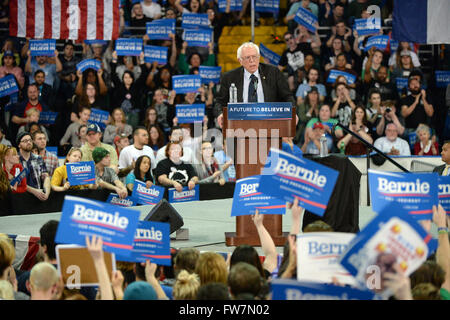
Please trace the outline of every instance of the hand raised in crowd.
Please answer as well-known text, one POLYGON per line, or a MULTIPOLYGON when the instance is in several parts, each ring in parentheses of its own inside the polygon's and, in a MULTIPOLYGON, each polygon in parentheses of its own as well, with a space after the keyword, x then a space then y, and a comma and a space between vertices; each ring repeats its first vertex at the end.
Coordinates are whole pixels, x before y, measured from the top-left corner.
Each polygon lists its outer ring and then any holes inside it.
POLYGON ((146 182, 146 188, 150 188, 153 184, 153 182, 149 180, 146 182))
POLYGON ((88 235, 85 238, 86 242, 86 246, 94 262, 103 260, 104 256, 103 251, 103 244, 102 237, 95 235, 93 235, 91 239, 88 235))
POLYGON ((264 226, 263 225, 264 215, 260 214, 258 209, 256 209, 255 212, 255 214, 251 216, 252 220, 254 223, 256 227, 256 228, 264 226))
POLYGON ((433 215, 432 219, 438 228, 443 227, 443 228, 447 227, 447 223, 446 219, 447 217, 445 209, 443 208, 441 204, 440 203, 436 209, 436 206, 433 206, 433 215))
POLYGON ((401 300, 412 300, 412 295, 411 291, 410 278, 406 276, 398 264, 395 264, 393 267, 396 273, 387 272, 383 273, 383 279, 382 279, 384 287, 390 289, 394 295, 396 299, 401 300))
POLYGON ((118 56, 116 51, 115 50, 112 52, 112 56, 113 60, 117 61, 118 60, 118 56))

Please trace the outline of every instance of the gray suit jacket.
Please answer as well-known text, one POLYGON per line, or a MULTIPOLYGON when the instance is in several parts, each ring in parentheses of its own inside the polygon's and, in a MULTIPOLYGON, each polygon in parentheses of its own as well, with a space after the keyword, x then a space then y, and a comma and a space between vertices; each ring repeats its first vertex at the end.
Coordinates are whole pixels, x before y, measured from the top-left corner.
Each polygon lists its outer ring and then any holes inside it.
MULTIPOLYGON (((271 65, 260 63, 258 70, 261 78, 261 84, 263 89, 265 102, 292 102, 295 107, 295 101, 292 93, 289 88, 287 80, 281 71, 276 67, 271 65)), ((227 106, 229 99, 229 90, 231 83, 235 83, 237 90, 238 102, 243 102, 244 69, 242 66, 232 70, 222 75, 220 83, 220 89, 217 96, 216 101, 214 116, 219 116, 222 112, 222 108, 227 106)))
POLYGON ((445 165, 438 166, 433 169, 433 172, 437 172, 439 175, 443 175, 442 174, 444 170, 446 165, 444 164, 445 165))

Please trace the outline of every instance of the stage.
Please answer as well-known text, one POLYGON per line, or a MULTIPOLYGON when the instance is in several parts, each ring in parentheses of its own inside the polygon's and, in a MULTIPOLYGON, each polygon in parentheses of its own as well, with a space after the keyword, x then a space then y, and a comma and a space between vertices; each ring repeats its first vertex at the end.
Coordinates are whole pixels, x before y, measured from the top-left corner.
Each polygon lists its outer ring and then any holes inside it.
MULTIPOLYGON (((211 200, 173 204, 173 206, 183 218, 184 222, 183 228, 188 229, 189 236, 187 240, 171 240, 171 247, 175 248, 196 247, 201 251, 232 252, 235 248, 225 246, 225 232, 236 232, 236 218, 230 216, 232 202, 232 198, 229 199, 211 200)), ((30 236, 39 236, 39 229, 46 222, 53 219, 60 220, 61 212, 55 213, 46 213, 26 215, 19 215, 0 217, 0 233, 30 236)), ((359 226, 361 230, 375 215, 369 206, 359 206, 359 226)), ((290 232, 291 220, 290 209, 283 217, 283 232, 290 232)), ((138 206, 132 208, 141 212, 140 219, 144 219, 153 206, 138 206)), ((283 247, 277 247, 277 252, 282 253, 283 247)), ((257 247, 259 254, 263 255, 261 248, 257 247)), ((171 237, 175 236, 174 232, 171 237)))

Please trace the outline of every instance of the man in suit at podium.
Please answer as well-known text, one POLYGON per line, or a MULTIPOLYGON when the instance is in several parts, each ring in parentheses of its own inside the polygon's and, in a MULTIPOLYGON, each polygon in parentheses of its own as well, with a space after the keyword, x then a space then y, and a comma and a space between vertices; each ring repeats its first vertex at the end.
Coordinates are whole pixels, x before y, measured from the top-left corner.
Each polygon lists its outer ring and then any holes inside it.
POLYGON ((439 166, 435 167, 432 172, 437 172, 439 175, 446 176, 450 175, 450 141, 448 141, 443 144, 442 149, 441 155, 442 157, 442 161, 446 164, 439 166))
POLYGON ((221 128, 223 123, 222 111, 223 107, 226 107, 230 99, 229 94, 229 90, 232 83, 234 83, 237 89, 237 101, 241 103, 256 102, 254 103, 273 102, 292 102, 295 107, 295 101, 292 93, 289 88, 287 80, 283 74, 277 67, 259 62, 260 58, 259 46, 251 42, 246 42, 239 47, 237 51, 237 58, 241 65, 241 67, 232 70, 222 75, 220 83, 220 89, 216 98, 215 115, 218 116, 218 123, 221 128))

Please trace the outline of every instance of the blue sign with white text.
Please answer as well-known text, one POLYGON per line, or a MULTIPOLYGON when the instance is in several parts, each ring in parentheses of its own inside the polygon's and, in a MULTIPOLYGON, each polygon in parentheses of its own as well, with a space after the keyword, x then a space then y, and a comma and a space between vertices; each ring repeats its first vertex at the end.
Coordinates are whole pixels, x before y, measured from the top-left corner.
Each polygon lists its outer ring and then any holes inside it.
POLYGON ((267 103, 232 103, 228 104, 228 119, 231 120, 283 120, 292 119, 292 104, 289 102, 269 102, 267 103))
POLYGON ((251 215, 255 214, 256 208, 260 214, 284 214, 286 209, 286 202, 276 198, 265 194, 259 191, 259 183, 261 176, 253 176, 237 180, 235 185, 231 215, 232 216, 251 215))
POLYGON ((207 47, 208 45, 212 40, 212 31, 210 30, 198 29, 184 29, 183 36, 183 40, 187 42, 188 46, 194 46, 207 47))
POLYGON ((432 218, 432 205, 438 205, 438 173, 409 173, 385 172, 369 169, 368 175, 370 190, 370 196, 372 200, 372 207, 375 212, 379 212, 394 202, 400 203, 401 208, 419 220, 427 220, 432 218))
POLYGON ((255 3, 255 11, 257 12, 261 12, 278 13, 279 11, 279 0, 256 0, 255 3))
POLYGON ((96 235, 102 237, 104 249, 104 251, 124 256, 130 255, 132 251, 135 232, 139 221, 140 211, 121 207, 103 202, 71 196, 65 196, 62 212, 55 239, 55 243, 86 245, 85 237, 96 235))
POLYGON ((118 194, 114 193, 110 193, 106 201, 106 202, 111 204, 120 206, 125 207, 129 207, 136 206, 136 202, 134 198, 129 196, 123 199, 120 198, 118 194))
MULTIPOLYGON (((237 11, 241 11, 242 9, 242 5, 243 1, 241 0, 230 0, 230 12, 237 11)), ((219 12, 223 13, 226 12, 227 2, 227 0, 219 0, 218 2, 219 12)))
POLYGON ((68 180, 71 186, 92 184, 95 183, 95 166, 94 161, 84 161, 82 162, 68 163, 66 164, 68 180))
POLYGON ((169 35, 170 33, 175 34, 175 23, 176 25, 175 19, 159 19, 157 20, 153 20, 153 21, 146 24, 146 30, 147 34, 151 40, 170 40, 170 36, 169 35))
POLYGON ((377 34, 380 32, 381 26, 381 19, 379 18, 370 18, 368 19, 355 19, 353 30, 357 30, 358 36, 367 35, 377 34))
POLYGON ((329 199, 334 189, 339 173, 339 172, 305 158, 299 158, 278 149, 271 148, 260 180, 259 191, 265 194, 270 195, 291 203, 297 198, 300 206, 320 216, 325 213, 329 199))
POLYGON ((438 194, 439 204, 443 207, 447 214, 448 215, 450 215, 450 176, 439 176, 438 179, 438 194))
POLYGON ((222 67, 218 66, 219 67, 207 66, 200 66, 199 69, 199 74, 201 78, 202 84, 208 84, 211 82, 218 84, 220 81, 222 67))
POLYGON ((118 256, 116 260, 132 262, 146 262, 146 260, 150 260, 150 262, 160 265, 171 266, 170 239, 170 224, 166 223, 146 221, 139 221, 135 234, 133 244, 133 248, 131 254, 128 256, 118 256))
POLYGON ((447 87, 450 83, 450 71, 436 71, 435 73, 436 83, 436 87, 441 88, 447 88, 447 87))
POLYGON ((334 69, 332 69, 329 73, 329 75, 327 79, 327 83, 335 83, 336 79, 340 76, 344 76, 346 79, 348 84, 352 84, 355 83, 356 79, 356 76, 352 74, 342 71, 334 69))
POLYGON ((82 72, 83 72, 87 69, 93 69, 97 72, 100 68, 101 70, 101 61, 100 61, 96 59, 85 59, 76 65, 77 70, 79 70, 82 72))
POLYGON ((20 184, 24 178, 28 175, 28 169, 26 168, 24 168, 21 172, 10 181, 10 185, 13 186, 17 183, 18 184, 20 184))
POLYGON ((311 12, 302 7, 300 7, 296 13, 294 20, 294 21, 308 29, 309 31, 314 32, 316 31, 316 25, 318 22, 318 18, 311 12))
POLYGON ((199 186, 198 184, 191 190, 190 191, 188 187, 183 187, 182 191, 178 192, 175 188, 171 188, 168 190, 169 194, 169 203, 187 202, 192 201, 198 201, 199 199, 199 186))
POLYGON ((408 83, 408 78, 401 77, 397 77, 395 80, 396 82, 396 86, 398 91, 400 91, 404 88, 407 87, 408 83))
POLYGON ((30 40, 29 43, 29 49, 32 57, 39 56, 48 56, 52 57, 55 55, 56 45, 56 40, 54 39, 48 39, 44 40, 30 40))
POLYGON ((183 105, 176 105, 176 116, 178 119, 178 123, 190 123, 203 122, 205 114, 205 104, 185 104, 183 105))
POLYGON ((0 79, 0 97, 11 95, 18 92, 19 90, 15 78, 12 74, 9 74, 0 79))
POLYGON ((210 27, 209 19, 208 18, 208 14, 204 13, 183 13, 182 16, 182 20, 181 27, 184 29, 196 29, 200 28, 209 29, 210 27))
POLYGON ((201 79, 200 75, 177 75, 172 77, 172 83, 173 91, 174 89, 177 94, 183 94, 191 92, 196 92, 201 86, 201 79))
POLYGON ((159 203, 162 199, 164 195, 165 189, 164 187, 158 186, 153 184, 150 188, 147 188, 145 183, 141 181, 136 179, 134 183, 133 189, 132 196, 136 200, 138 204, 147 205, 153 205, 159 203))
POLYGON ((105 130, 106 126, 105 122, 108 120, 109 116, 109 113, 110 112, 99 109, 93 108, 91 110, 91 114, 89 119, 89 123, 95 123, 99 125, 101 129, 105 130))
POLYGON ((368 39, 365 45, 364 51, 365 50, 366 51, 373 47, 374 47, 381 50, 385 50, 389 41, 389 36, 385 35, 376 35, 378 36, 373 36, 369 38, 368 39))
POLYGON ((129 38, 121 38, 116 40, 116 43, 115 50, 118 56, 140 56, 140 55, 143 50, 143 40, 134 38, 135 39, 129 38))
POLYGON ((58 112, 44 111, 40 113, 40 115, 38 123, 41 124, 46 125, 55 124, 56 118, 58 114, 58 112))
POLYGON ((156 62, 160 65, 164 65, 167 64, 168 54, 168 47, 155 46, 145 45, 144 48, 144 61, 147 63, 151 63, 156 62))
POLYGON ((260 43, 259 48, 260 48, 260 52, 262 57, 268 60, 269 63, 275 66, 278 66, 281 56, 267 48, 263 43, 260 43))

